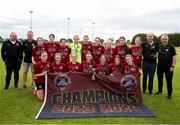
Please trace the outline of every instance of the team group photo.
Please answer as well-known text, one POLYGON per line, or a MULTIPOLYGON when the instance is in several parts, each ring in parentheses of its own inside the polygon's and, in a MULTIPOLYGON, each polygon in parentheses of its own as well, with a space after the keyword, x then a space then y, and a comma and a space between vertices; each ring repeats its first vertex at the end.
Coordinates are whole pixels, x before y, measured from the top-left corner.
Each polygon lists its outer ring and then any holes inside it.
MULTIPOLYGON (((56 15, 55 10, 46 10, 38 12, 36 8, 40 1, 34 6, 34 10, 28 11, 30 15, 30 20, 26 27, 22 22, 21 17, 23 13, 17 10, 22 8, 13 7, 17 16, 13 16, 13 10, 8 11, 1 15, 4 20, 0 21, 0 45, 1 53, 0 68, 1 72, 0 79, 0 123, 3 124, 163 124, 167 124, 180 123, 179 118, 180 109, 179 74, 180 48, 179 18, 174 14, 179 11, 177 1, 171 2, 165 2, 161 8, 155 9, 164 2, 161 0, 158 1, 154 11, 158 11, 153 15, 149 14, 154 10, 147 12, 149 7, 142 7, 143 13, 140 8, 133 11, 128 7, 131 12, 130 14, 123 5, 128 5, 128 2, 119 1, 113 0, 113 4, 108 0, 103 3, 92 1, 91 4, 89 0, 86 4, 80 0, 76 0, 70 6, 67 12, 70 16, 63 15, 66 19, 65 23, 58 28, 58 20, 61 24, 64 21, 56 15), (93 5, 94 10, 83 10, 74 8, 79 3, 83 4, 82 9, 89 7, 85 4, 93 5), (86 23, 87 15, 92 13, 97 16, 91 24, 86 23), (122 16, 115 19, 113 14, 115 8, 122 12, 122 16), (42 19, 49 15, 53 20, 49 19, 39 22, 42 19), (70 15, 77 12, 81 12, 84 14, 76 15, 70 15), (142 15, 144 14, 143 19, 139 19, 137 14, 142 15), (175 15, 178 21, 171 20, 175 15), (5 16, 5 13, 9 14, 12 18, 5 16), (153 26, 154 21, 158 24, 153 26), (118 4, 123 7, 118 8, 118 4), (74 9, 74 12, 69 10, 74 9), (84 19, 79 17, 81 15, 84 19), (110 6, 111 3, 114 7, 110 6)), ((138 0, 133 4, 138 5, 139 2, 147 6, 144 1, 138 0)), ((48 6, 51 1, 46 1, 44 6, 48 6)), ((69 5, 69 2, 64 2, 65 5, 69 5)), ((150 6, 156 1, 151 1, 150 6)), ((56 4, 54 9, 58 10, 56 4)), ((28 5, 33 5, 33 1, 28 5)), ((23 5, 27 4, 21 1, 23 5)), ((57 0, 53 2, 59 3, 57 0)))

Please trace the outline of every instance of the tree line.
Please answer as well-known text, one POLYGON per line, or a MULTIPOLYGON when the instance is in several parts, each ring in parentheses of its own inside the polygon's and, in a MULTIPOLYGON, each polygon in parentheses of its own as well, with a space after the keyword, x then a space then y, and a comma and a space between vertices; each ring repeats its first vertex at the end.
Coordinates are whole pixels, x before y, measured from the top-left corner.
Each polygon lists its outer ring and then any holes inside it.
MULTIPOLYGON (((168 36, 169 34, 170 44, 171 44, 175 46, 180 46, 180 33, 169 33, 168 36)), ((127 40, 126 42, 129 44, 134 44, 135 38, 138 36, 142 38, 142 42, 146 41, 146 34, 144 33, 139 33, 135 35, 134 35, 132 39, 133 40, 127 40)), ((154 41, 159 42, 160 42, 160 40, 161 34, 160 36, 154 35, 154 41)), ((0 35, 0 43, 5 42, 3 41, 7 40, 7 38, 3 39, 0 35)), ((71 39, 66 40, 70 43, 71 43, 74 41, 71 39)), ((23 42, 25 39, 20 38, 19 40, 23 42)), ((103 43, 106 41, 103 39, 101 39, 101 42, 103 43)), ((119 39, 115 40, 115 43, 118 43, 119 41, 119 39)), ((45 41, 47 41, 46 39, 45 41)))

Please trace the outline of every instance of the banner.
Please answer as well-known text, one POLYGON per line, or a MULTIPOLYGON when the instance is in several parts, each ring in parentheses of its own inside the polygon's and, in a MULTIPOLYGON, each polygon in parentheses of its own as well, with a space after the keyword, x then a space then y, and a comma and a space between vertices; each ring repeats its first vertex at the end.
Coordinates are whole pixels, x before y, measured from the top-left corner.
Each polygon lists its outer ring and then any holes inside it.
POLYGON ((75 72, 69 72, 64 74, 60 74, 56 76, 48 75, 46 76, 45 99, 43 104, 39 112, 36 117, 36 119, 60 118, 64 118, 87 117, 96 117, 111 116, 118 117, 116 116, 135 117, 154 117, 154 114, 150 112, 150 111, 147 107, 143 105, 140 88, 140 74, 129 74, 117 76, 102 76, 96 75, 94 76, 95 80, 92 80, 92 76, 83 73, 75 72))

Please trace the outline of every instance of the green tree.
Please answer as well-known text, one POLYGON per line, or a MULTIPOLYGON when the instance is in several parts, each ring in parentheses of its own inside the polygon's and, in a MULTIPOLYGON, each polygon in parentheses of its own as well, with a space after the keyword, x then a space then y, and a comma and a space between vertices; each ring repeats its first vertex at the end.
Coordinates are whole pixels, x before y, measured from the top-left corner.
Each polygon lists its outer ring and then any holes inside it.
MULTIPOLYGON (((169 38, 169 43, 175 46, 180 46, 180 33, 170 33, 168 34, 169 38)), ((159 38, 159 40, 161 36, 160 34, 159 38)))
POLYGON ((72 43, 74 41, 71 39, 67 39, 67 42, 72 43))
MULTIPOLYGON (((147 41, 146 36, 146 34, 144 33, 139 33, 135 35, 132 40, 131 44, 134 44, 135 40, 135 38, 139 36, 140 38, 141 36, 142 42, 143 42, 147 41)), ((159 42, 160 42, 159 36, 158 38, 155 34, 154 36, 154 41, 159 42)))

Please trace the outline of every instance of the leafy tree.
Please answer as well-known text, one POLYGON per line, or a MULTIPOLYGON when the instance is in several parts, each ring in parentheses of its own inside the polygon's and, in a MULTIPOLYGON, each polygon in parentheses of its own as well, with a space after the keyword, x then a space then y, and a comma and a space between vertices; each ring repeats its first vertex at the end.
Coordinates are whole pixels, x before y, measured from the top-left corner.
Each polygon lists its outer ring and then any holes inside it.
MULTIPOLYGON (((142 41, 143 42, 147 41, 146 36, 146 34, 144 33, 139 33, 135 35, 132 40, 131 44, 134 44, 136 36, 137 37, 141 37, 142 41)), ((159 42, 160 42, 159 36, 158 38, 155 34, 154 36, 154 41, 159 42)))

